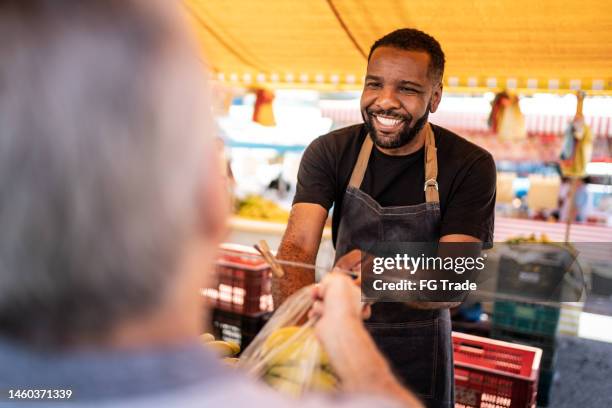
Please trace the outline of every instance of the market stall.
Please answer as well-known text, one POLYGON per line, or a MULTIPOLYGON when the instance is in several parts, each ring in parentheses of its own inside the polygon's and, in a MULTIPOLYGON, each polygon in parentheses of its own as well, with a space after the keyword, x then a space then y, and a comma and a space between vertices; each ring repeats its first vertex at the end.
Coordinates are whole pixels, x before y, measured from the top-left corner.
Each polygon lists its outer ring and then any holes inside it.
MULTIPOLYGON (((612 154, 610 149, 612 137, 612 58, 612 19, 607 2, 569 1, 561 7, 555 1, 481 2, 470 1, 411 3, 384 1, 368 3, 345 0, 303 2, 271 1, 264 4, 239 0, 219 6, 201 0, 186 0, 185 7, 196 28, 216 92, 224 98, 219 125, 236 182, 235 192, 240 200, 270 200, 279 207, 258 213, 242 211, 239 203, 227 241, 249 247, 264 238, 276 249, 286 228, 286 220, 270 220, 277 210, 290 211, 301 154, 314 138, 328 131, 363 122, 358 102, 370 46, 375 39, 398 27, 414 27, 435 35, 445 50, 447 63, 443 80, 445 96, 438 112, 430 116, 430 122, 452 130, 491 153, 497 165, 497 199, 494 242, 530 240, 547 243, 581 243, 582 256, 589 261, 587 283, 609 281, 610 260, 595 243, 608 243, 612 235, 612 154), (574 133, 577 117, 588 130, 586 139, 574 133), (567 165, 581 168, 570 176, 561 170, 567 165), (573 144, 564 156, 568 138, 573 144)), ((485 304, 468 325, 498 340, 489 341, 455 334, 455 369, 458 406, 531 406, 537 393, 538 404, 556 406, 550 393, 555 383, 560 334, 579 335, 585 298, 578 302, 544 305, 507 300, 485 304), (485 358, 477 359, 475 353, 491 349, 490 353, 508 352, 519 366, 507 371, 485 358), (477 378, 508 382, 506 388, 524 391, 521 395, 493 387, 487 390, 473 384, 477 378)), ((218 334, 248 346, 270 316, 271 271, 263 272, 263 266, 241 265, 234 256, 231 266, 241 277, 207 292, 217 306, 214 324, 218 334), (249 272, 268 279, 257 284, 257 313, 240 313, 250 291, 249 272)), ((326 227, 316 264, 321 270, 331 267, 334 255, 330 229, 326 227)), ((606 314, 609 293, 588 298, 586 311, 606 314)), ((218 262, 227 269, 226 252, 218 262)))

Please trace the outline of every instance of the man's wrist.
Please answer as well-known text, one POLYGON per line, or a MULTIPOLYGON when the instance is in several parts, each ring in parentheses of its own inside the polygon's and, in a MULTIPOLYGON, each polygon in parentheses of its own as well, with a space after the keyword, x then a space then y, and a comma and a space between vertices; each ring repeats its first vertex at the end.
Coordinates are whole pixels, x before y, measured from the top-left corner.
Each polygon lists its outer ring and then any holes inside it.
POLYGON ((296 271, 295 268, 285 268, 285 276, 281 278, 272 278, 272 295, 275 309, 279 307, 287 298, 300 289, 315 282, 313 271, 307 271, 307 273, 302 273, 302 271, 296 271))

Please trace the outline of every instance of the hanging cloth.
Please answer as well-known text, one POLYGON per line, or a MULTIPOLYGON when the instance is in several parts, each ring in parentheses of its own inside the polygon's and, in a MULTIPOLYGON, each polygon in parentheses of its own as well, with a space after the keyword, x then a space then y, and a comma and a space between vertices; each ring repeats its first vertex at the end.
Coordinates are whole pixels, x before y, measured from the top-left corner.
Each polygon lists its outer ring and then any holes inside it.
POLYGON ((593 148, 593 135, 591 129, 585 123, 578 127, 577 123, 573 123, 567 128, 564 142, 567 138, 571 138, 573 144, 573 148, 568 156, 564 144, 564 148, 561 154, 561 161, 560 165, 563 175, 567 177, 582 177, 586 176, 586 166, 591 160, 593 148))

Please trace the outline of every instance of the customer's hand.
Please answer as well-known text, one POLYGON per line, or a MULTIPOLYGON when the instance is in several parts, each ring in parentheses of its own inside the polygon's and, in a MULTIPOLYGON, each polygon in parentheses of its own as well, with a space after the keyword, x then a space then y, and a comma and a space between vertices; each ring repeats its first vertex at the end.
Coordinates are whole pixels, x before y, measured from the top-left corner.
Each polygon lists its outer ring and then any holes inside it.
POLYGON ((330 357, 333 366, 347 366, 343 358, 347 356, 342 349, 347 344, 349 338, 369 336, 364 328, 362 320, 369 316, 369 306, 364 307, 361 301, 360 289, 349 276, 336 269, 324 277, 320 284, 316 285, 313 290, 315 301, 309 315, 310 318, 318 318, 315 328, 315 332, 330 357))
POLYGON ((353 280, 345 274, 336 271, 328 274, 313 291, 315 302, 310 313, 310 318, 318 318, 315 328, 315 332, 328 355, 332 366, 341 380, 343 389, 348 392, 382 396, 394 399, 409 407, 418 407, 422 406, 416 397, 400 385, 393 375, 388 365, 363 325, 362 320, 370 315, 369 305, 362 305, 360 290, 353 280))
POLYGON ((360 290, 358 284, 352 280, 345 274, 335 269, 332 272, 325 276, 321 283, 313 288, 313 294, 315 301, 310 313, 310 317, 318 317, 323 325, 330 324, 346 324, 368 318, 370 314, 370 306, 362 303, 360 290))

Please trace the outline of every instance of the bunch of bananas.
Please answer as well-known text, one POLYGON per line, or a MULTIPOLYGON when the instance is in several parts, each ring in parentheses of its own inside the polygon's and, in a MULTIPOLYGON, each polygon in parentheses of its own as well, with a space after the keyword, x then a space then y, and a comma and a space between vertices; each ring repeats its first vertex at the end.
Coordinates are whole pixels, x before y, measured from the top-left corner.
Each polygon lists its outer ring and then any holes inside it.
POLYGON ((230 364, 235 364, 240 360, 235 357, 240 351, 240 346, 236 343, 218 340, 215 340, 215 338, 212 334, 208 333, 204 333, 200 338, 201 342, 207 347, 212 350, 223 359, 224 362, 230 364))
POLYGON ((279 205, 272 201, 256 195, 251 195, 238 202, 237 214, 242 217, 263 220, 286 222, 289 216, 289 212, 282 209, 279 205))
POLYGON ((549 243, 551 242, 546 234, 542 233, 539 239, 532 233, 527 237, 521 236, 511 237, 504 241, 508 244, 513 244, 534 243, 549 243))
POLYGON ((576 249, 572 243, 555 242, 551 241, 547 235, 542 233, 538 239, 535 234, 533 233, 526 237, 524 236, 517 236, 508 238, 505 243, 510 245, 529 244, 544 244, 560 248, 562 250, 569 251, 569 253, 576 257, 578 253, 576 249))
POLYGON ((263 350, 269 357, 263 378, 265 382, 277 390, 298 397, 304 390, 320 392, 330 392, 336 389, 338 381, 329 364, 329 358, 318 342, 312 329, 306 329, 300 334, 296 335, 301 328, 297 326, 288 326, 275 331, 268 337, 263 345, 263 350))

